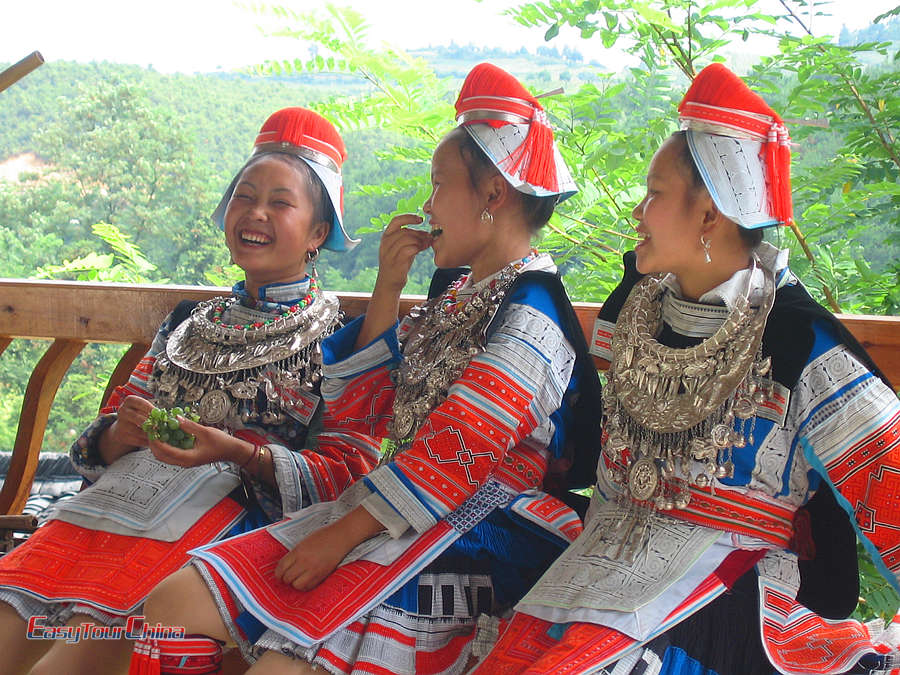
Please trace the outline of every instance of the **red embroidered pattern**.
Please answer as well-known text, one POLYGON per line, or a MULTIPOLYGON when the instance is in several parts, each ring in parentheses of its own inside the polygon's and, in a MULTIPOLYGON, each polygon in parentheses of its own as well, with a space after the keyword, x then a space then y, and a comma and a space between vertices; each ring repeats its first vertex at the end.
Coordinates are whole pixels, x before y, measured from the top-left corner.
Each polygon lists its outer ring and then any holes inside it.
POLYGON ((163 579, 187 563, 189 550, 215 540, 232 527, 244 511, 238 503, 226 497, 210 510, 177 541, 165 542, 87 529, 56 519, 41 527, 29 538, 28 543, 7 554, 0 563, 0 584, 34 594, 51 601, 76 601, 93 605, 115 614, 126 614, 142 603, 151 590, 163 579))
POLYGON ((227 569, 232 590, 256 617, 269 626, 277 625, 283 631, 290 625, 291 638, 301 644, 318 643, 372 607, 408 577, 411 569, 423 567, 434 555, 429 552, 443 550, 447 544, 458 536, 446 522, 442 521, 422 535, 394 562, 387 566, 367 561, 356 561, 340 566, 311 591, 300 591, 277 580, 274 574, 275 567, 288 550, 264 529, 224 540, 198 554, 219 588, 224 587, 218 570, 227 569))
POLYGON ((900 518, 900 471, 895 467, 900 467, 900 410, 884 423, 846 450, 826 467, 830 478, 854 511, 859 528, 878 549, 887 567, 896 574, 900 573, 900 538, 897 534, 897 523, 900 518))

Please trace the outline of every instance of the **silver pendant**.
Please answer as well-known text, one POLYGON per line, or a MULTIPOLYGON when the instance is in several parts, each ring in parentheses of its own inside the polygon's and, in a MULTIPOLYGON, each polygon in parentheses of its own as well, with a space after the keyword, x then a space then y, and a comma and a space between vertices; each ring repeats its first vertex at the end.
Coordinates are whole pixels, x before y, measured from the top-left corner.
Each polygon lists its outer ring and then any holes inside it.
POLYGON ((222 423, 226 418, 231 404, 231 400, 227 393, 221 390, 214 390, 206 393, 199 402, 198 409, 199 414, 203 423, 209 425, 214 425, 222 423))
POLYGON ((659 476, 657 468, 653 460, 646 458, 642 458, 634 463, 629 471, 628 482, 629 492, 634 499, 640 501, 647 501, 652 497, 656 490, 659 483, 659 476))

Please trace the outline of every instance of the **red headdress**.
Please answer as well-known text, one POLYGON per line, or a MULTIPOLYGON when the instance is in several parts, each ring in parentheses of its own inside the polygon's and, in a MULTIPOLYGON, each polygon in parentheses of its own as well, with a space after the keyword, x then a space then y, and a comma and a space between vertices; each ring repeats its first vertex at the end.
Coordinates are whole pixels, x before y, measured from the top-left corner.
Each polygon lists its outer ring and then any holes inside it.
MULTIPOLYGON (((346 149, 338 132, 328 120, 313 111, 299 107, 290 107, 276 111, 263 124, 256 138, 250 158, 267 153, 283 153, 298 157, 306 163, 323 184, 334 211, 334 221, 323 246, 332 250, 343 251, 353 248, 358 242, 349 237, 343 227, 343 191, 341 169, 346 156, 346 149)), ((237 175, 227 190, 213 215, 213 219, 221 225, 224 221, 224 212, 237 180, 237 175)))
MULTIPOLYGON (((760 147, 760 161, 764 162, 768 213, 773 220, 786 225, 792 221, 792 206, 790 176, 790 137, 782 119, 754 92, 736 75, 718 62, 703 69, 696 77, 678 108, 682 127, 694 133, 728 137, 758 143, 760 147)), ((744 227, 759 227, 774 223, 770 221, 756 224, 738 223, 744 227)), ((708 184, 708 176, 701 165, 701 173, 712 193, 716 188, 708 184)), ((699 159, 693 144, 691 149, 695 160, 699 159)))
POLYGON ((553 132, 542 105, 512 75, 491 63, 483 63, 474 67, 465 79, 456 103, 457 120, 474 138, 498 168, 516 188, 524 192, 540 196, 559 195, 561 200, 575 193, 576 189, 570 174, 555 145, 553 132))

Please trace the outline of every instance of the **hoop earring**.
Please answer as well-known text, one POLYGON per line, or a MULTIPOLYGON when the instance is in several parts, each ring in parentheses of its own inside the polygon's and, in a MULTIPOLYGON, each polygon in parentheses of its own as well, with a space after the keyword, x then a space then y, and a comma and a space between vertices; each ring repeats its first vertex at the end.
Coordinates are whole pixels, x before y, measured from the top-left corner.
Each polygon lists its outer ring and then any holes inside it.
POLYGON ((319 249, 317 248, 312 251, 307 251, 306 256, 306 262, 312 266, 312 271, 310 272, 310 276, 316 278, 317 276, 316 261, 319 255, 319 249))
POLYGON ((480 217, 481 223, 488 226, 493 225, 494 219, 493 215, 486 207, 482 212, 480 217))
POLYGON ((701 235, 700 239, 700 243, 704 250, 705 262, 707 264, 711 264, 710 249, 711 242, 702 235, 701 235))

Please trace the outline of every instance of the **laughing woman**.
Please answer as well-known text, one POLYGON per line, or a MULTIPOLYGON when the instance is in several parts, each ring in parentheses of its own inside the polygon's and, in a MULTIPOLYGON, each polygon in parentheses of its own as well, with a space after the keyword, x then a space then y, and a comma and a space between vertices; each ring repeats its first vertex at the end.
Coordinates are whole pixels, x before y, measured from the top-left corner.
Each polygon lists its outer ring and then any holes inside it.
MULTIPOLYGON (((397 216, 383 233, 377 281, 367 314, 326 340, 323 392, 328 408, 327 424, 386 449, 381 465, 332 504, 315 506, 277 525, 197 551, 195 565, 172 576, 154 592, 147 604, 148 621, 178 626, 226 643, 236 643, 254 664, 253 673, 391 673, 403 675, 463 672, 468 661, 476 616, 512 606, 581 528, 574 511, 539 489, 552 483, 563 490, 580 482, 567 467, 583 465, 570 453, 581 403, 588 411, 598 392, 597 375, 551 259, 531 249, 533 233, 548 220, 557 201, 575 192, 540 105, 512 76, 486 63, 469 73, 457 102, 459 126, 441 141, 432 156, 432 193, 423 208, 430 219, 430 232, 413 228, 423 220, 415 215, 397 216), (398 301, 414 256, 431 247, 440 268, 468 265, 470 270, 397 325, 398 301)), ((179 641, 153 640, 137 645, 132 671, 140 674, 158 651, 161 662, 179 641)))
MULTIPOLYGON (((584 532, 522 600, 495 647, 474 672, 481 674, 661 673, 665 675, 750 675, 896 672, 898 633, 847 619, 858 598, 855 530, 889 581, 898 587, 900 528, 892 476, 900 469, 900 402, 864 351, 833 316, 813 300, 787 267, 787 254, 762 241, 760 228, 789 222, 791 211, 788 132, 775 112, 726 67, 714 63, 698 74, 679 108, 683 130, 664 141, 649 165, 646 195, 633 211, 642 241, 626 259, 628 275, 601 312, 611 337, 609 381, 603 391, 603 454, 584 532), (847 560, 816 578, 822 560, 847 560), (823 533, 820 523, 826 515, 832 519, 823 533)), ((498 625, 485 622, 479 635, 487 645, 498 625)))
POLYGON ((32 673, 95 673, 100 663, 110 673, 127 669, 131 641, 89 640, 74 644, 26 639, 26 620, 37 615, 45 626, 91 623, 121 627, 139 611, 152 586, 187 563, 189 549, 281 518, 284 513, 335 497, 377 462, 377 447, 337 445, 320 433, 321 341, 338 326, 338 299, 322 292, 307 266, 322 246, 343 252, 355 243, 344 234, 341 212, 341 166, 345 153, 340 136, 327 120, 304 108, 289 108, 274 113, 261 128, 251 157, 226 191, 215 213, 234 261, 246 274, 231 296, 176 309, 162 325, 151 348, 125 386, 118 388, 101 414, 72 447, 71 461, 92 485, 58 507, 51 520, 0 562, 0 645, 4 673, 25 672, 40 658, 32 673), (180 428, 196 438, 190 450, 154 441, 152 451, 142 425, 155 407, 170 408, 191 405, 200 415, 200 424, 183 419, 180 428))

